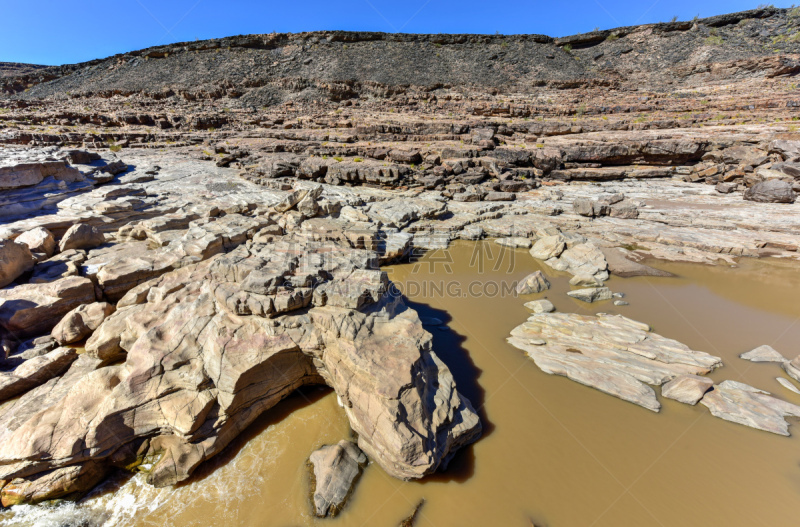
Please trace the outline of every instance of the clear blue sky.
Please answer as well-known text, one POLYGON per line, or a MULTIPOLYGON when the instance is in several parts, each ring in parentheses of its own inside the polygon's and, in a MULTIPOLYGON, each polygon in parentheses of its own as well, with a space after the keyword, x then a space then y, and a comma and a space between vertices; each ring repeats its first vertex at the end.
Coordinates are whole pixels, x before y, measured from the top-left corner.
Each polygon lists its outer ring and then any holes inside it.
MULTIPOLYGON (((296 32, 331 29, 418 33, 538 33, 561 36, 589 31, 597 27, 603 28, 666 21, 677 15, 681 20, 755 8, 762 0, 561 0, 344 0, 334 1, 312 0, 226 0, 82 0, 0 0, 0 61, 46 64, 75 63, 161 44, 242 34, 278 32, 296 32)), ((791 2, 774 2, 777 7, 789 7, 791 2)))

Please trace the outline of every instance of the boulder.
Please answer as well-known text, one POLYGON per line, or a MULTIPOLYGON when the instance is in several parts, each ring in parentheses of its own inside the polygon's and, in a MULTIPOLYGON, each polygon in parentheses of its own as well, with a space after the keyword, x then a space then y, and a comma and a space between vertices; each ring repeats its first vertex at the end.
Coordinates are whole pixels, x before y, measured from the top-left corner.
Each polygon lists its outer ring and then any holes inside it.
POLYGON ((690 405, 695 405, 713 385, 713 381, 709 378, 696 375, 681 375, 663 385, 661 390, 662 396, 690 405))
POLYGON ((312 453, 309 460, 313 467, 314 481, 312 487, 315 513, 317 517, 334 516, 341 510, 352 490, 355 483, 367 461, 365 454, 352 442, 342 440, 338 444, 325 446, 312 453))
POLYGON ((59 250, 62 252, 72 249, 91 249, 99 246, 105 243, 105 238, 102 232, 94 226, 83 223, 79 223, 69 228, 59 242, 59 250))
POLYGON ((35 263, 35 259, 27 245, 10 240, 0 241, 0 288, 4 287, 11 283, 19 277, 33 268, 35 263))
POLYGON ((575 213, 582 216, 591 217, 595 217, 594 201, 587 198, 581 198, 573 201, 573 209, 575 213))
POLYGON ((50 231, 43 227, 37 227, 24 233, 16 238, 15 242, 27 245, 32 253, 43 253, 48 258, 54 255, 57 245, 54 236, 50 231))
POLYGON ((796 199, 796 195, 790 183, 777 179, 770 179, 772 180, 762 181, 757 183, 745 191, 744 198, 746 200, 765 203, 794 203, 796 199))
POLYGON ((516 293, 520 295, 525 295, 539 293, 550 288, 550 283, 541 271, 537 271, 530 274, 519 282, 516 287, 516 293))
POLYGON ((639 209, 634 204, 626 202, 622 202, 611 205, 609 215, 614 218, 627 219, 635 219, 639 217, 639 209))
POLYGON ((721 182, 716 184, 715 189, 719 193, 724 194, 728 194, 732 193, 736 189, 738 185, 736 183, 728 182, 721 182))
POLYGON ((558 258, 552 258, 544 262, 554 269, 560 271, 566 271, 573 275, 592 276, 598 280, 603 281, 608 280, 608 264, 603 253, 597 247, 590 243, 579 243, 564 250, 558 258))
POLYGON ((563 235, 558 235, 546 236, 536 241, 529 253, 535 258, 542 260, 559 257, 566 247, 566 240, 563 235))
POLYGON ((82 340, 91 335, 102 323, 105 319, 115 311, 115 306, 105 302, 97 302, 90 304, 85 304, 67 313, 53 329, 51 334, 56 341, 61 345, 72 343, 82 340))

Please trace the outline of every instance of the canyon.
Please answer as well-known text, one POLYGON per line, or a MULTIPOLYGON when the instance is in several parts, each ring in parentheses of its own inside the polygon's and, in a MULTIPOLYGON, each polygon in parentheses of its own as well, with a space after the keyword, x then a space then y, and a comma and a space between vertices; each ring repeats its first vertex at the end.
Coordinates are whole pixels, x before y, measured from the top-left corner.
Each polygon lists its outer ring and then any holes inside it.
MULTIPOLYGON (((0 63, 0 500, 9 513, 62 499, 84 502, 124 472, 155 488, 187 488, 262 419, 296 399, 328 386, 336 401, 325 412, 348 432, 307 450, 308 509, 318 516, 345 514, 378 469, 393 481, 435 481, 455 471, 493 432, 482 396, 462 367, 470 356, 436 344, 446 322, 426 314, 409 291, 421 266, 439 266, 441 279, 488 250, 504 255, 486 260, 509 265, 509 285, 482 268, 475 278, 479 288, 447 292, 480 311, 489 286, 505 291, 504 309, 530 311, 489 336, 485 345, 526 359, 517 366, 567 378, 623 400, 642 421, 677 403, 767 435, 790 436, 792 419, 800 416, 800 357, 765 340, 733 354, 682 342, 683 333, 668 334, 623 292, 629 280, 652 281, 654 290, 696 265, 729 272, 752 261, 795 265, 800 257, 800 90, 800 9, 765 8, 715 17, 613 29, 560 38, 537 35, 411 35, 334 31, 240 36, 155 47, 80 64, 51 67, 0 63), (750 385, 730 360, 772 363, 785 390, 750 385)), ((431 506, 415 500, 409 523, 431 506)))

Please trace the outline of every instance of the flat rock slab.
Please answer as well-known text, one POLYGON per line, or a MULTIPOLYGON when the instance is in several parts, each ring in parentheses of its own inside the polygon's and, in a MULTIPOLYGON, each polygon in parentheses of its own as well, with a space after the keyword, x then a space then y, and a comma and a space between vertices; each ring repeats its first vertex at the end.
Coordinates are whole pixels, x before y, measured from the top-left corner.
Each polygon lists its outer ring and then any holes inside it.
POLYGON ((76 350, 71 348, 61 347, 40 356, 26 360, 12 371, 0 373, 0 402, 36 387, 63 373, 78 357, 76 350))
POLYGON ((312 453, 309 460, 313 467, 314 477, 314 487, 313 498, 315 513, 318 517, 334 516, 341 510, 364 466, 367 462, 367 457, 354 443, 342 440, 338 444, 325 446, 312 453))
POLYGON ((800 389, 790 381, 789 380, 782 377, 777 377, 776 380, 784 387, 792 392, 800 395, 800 389))
POLYGON ((706 394, 701 401, 704 406, 708 407, 713 415, 722 419, 754 428, 789 437, 789 425, 785 417, 800 417, 800 406, 780 400, 772 396, 767 392, 739 382, 726 380, 715 386, 712 391, 706 394))
POLYGON ((560 375, 654 411, 659 411, 661 406, 651 385, 661 385, 679 376, 705 374, 722 365, 721 359, 703 352, 692 350, 683 344, 651 332, 648 325, 617 315, 588 316, 562 313, 533 314, 526 322, 512 330, 509 343, 526 352, 545 373, 560 375))
POLYGON ((695 405, 713 385, 713 381, 705 377, 694 375, 682 375, 663 385, 661 390, 662 396, 690 405, 695 405))
POLYGON ((617 248, 600 248, 608 263, 608 269, 612 274, 622 277, 647 276, 657 276, 666 277, 673 276, 672 273, 654 268, 637 262, 630 259, 626 256, 627 251, 617 248))

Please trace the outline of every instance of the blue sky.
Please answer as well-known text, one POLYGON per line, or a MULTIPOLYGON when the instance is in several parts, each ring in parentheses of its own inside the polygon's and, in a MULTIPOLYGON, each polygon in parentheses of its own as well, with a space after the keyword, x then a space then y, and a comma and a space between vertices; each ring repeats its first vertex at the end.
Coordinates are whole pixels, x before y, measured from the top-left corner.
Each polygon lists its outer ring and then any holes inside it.
MULTIPOLYGON (((563 36, 603 28, 666 21, 677 15, 681 20, 755 8, 762 1, 732 0, 573 0, 569 1, 509 0, 498 2, 483 0, 346 0, 335 1, 307 0, 256 1, 252 0, 103 0, 66 1, 0 0, 2 18, 0 34, 0 61, 46 64, 75 63, 166 43, 253 33, 294 32, 330 29, 418 33, 541 33, 553 36, 563 36)), ((791 2, 774 2, 777 7, 789 7, 791 2)))

